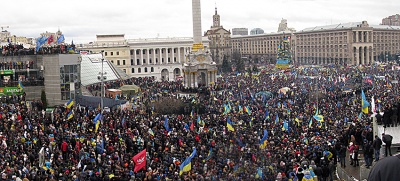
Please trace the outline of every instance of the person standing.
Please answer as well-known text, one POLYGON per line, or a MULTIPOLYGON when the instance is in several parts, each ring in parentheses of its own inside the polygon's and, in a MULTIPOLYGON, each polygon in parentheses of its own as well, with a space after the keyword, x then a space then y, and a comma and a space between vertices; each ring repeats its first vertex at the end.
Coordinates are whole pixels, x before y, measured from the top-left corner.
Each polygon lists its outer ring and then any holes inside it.
POLYGON ((375 135, 375 138, 372 144, 372 146, 374 149, 374 156, 376 163, 380 158, 380 151, 382 144, 382 140, 377 136, 379 135, 375 135))
POLYGON ((366 164, 366 168, 369 169, 369 168, 372 164, 372 157, 374 153, 374 150, 371 144, 372 143, 367 140, 365 140, 364 145, 365 150, 364 151, 364 159, 366 164))
POLYGON ((392 136, 388 134, 382 133, 382 140, 385 144, 385 157, 387 157, 389 151, 389 155, 392 156, 391 150, 391 146, 393 137, 392 136))

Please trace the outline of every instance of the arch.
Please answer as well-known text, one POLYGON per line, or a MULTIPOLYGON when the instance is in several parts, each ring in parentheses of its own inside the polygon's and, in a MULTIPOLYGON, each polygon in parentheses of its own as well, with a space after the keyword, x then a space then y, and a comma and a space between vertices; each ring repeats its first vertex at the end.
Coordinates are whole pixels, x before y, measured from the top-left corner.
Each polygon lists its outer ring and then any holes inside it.
POLYGON ((199 77, 198 75, 198 80, 197 81, 199 86, 203 86, 207 84, 206 77, 207 79, 207 76, 205 72, 200 72, 199 77))
POLYGON ((169 81, 169 73, 168 69, 162 69, 161 74, 161 80, 164 80, 169 81))

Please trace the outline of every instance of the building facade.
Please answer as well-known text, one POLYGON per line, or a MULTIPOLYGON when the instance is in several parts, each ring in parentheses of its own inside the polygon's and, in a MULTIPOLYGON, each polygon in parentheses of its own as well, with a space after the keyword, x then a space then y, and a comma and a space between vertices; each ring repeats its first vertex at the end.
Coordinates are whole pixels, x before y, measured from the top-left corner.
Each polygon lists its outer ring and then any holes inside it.
POLYGON ((209 49, 212 55, 213 60, 217 65, 221 65, 223 61, 224 56, 228 58, 230 57, 231 53, 231 32, 223 28, 224 27, 220 25, 220 16, 217 12, 217 8, 215 8, 215 13, 213 16, 213 25, 205 34, 208 38, 210 42, 209 45, 209 49))
POLYGON ((232 35, 243 35, 245 36, 249 34, 248 28, 232 28, 232 35))
MULTIPOLYGON (((174 80, 183 78, 182 65, 186 59, 186 55, 192 50, 193 38, 159 38, 137 39, 125 39, 124 34, 118 35, 98 35, 95 42, 77 47, 80 50, 84 50, 93 53, 98 53, 104 50, 104 57, 128 75, 132 77, 153 77, 157 80, 174 80)), ((208 48, 209 41, 206 36, 202 39, 204 46, 208 48)))
POLYGON ((255 28, 250 31, 250 35, 253 35, 264 34, 264 30, 260 28, 255 28))
POLYGON ((242 36, 231 36, 232 46, 232 52, 239 52, 243 58, 251 60, 256 60, 269 63, 274 63, 277 56, 277 52, 278 46, 280 42, 284 37, 288 37, 292 36, 292 32, 282 32, 278 33, 274 33, 254 35, 242 36))
POLYGON ((379 55, 386 52, 386 54, 398 53, 400 49, 399 44, 400 28, 386 25, 374 25, 370 26, 365 20, 361 22, 349 23, 314 27, 305 29, 299 32, 294 33, 292 41, 294 60, 297 64, 331 64, 354 65, 364 64, 365 65, 371 64, 375 61, 379 60, 379 55))
POLYGON ((399 26, 400 26, 400 15, 398 14, 394 15, 393 15, 382 19, 382 21, 381 25, 399 26))

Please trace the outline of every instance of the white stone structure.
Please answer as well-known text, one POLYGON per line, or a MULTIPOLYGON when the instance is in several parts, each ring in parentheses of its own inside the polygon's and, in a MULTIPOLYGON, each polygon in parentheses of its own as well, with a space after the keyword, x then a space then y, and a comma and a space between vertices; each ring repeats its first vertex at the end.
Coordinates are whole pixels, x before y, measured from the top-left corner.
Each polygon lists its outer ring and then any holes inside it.
MULTIPOLYGON (((216 79, 217 68, 216 64, 213 60, 210 53, 208 48, 203 46, 202 42, 201 27, 201 13, 200 0, 192 0, 193 29, 193 35, 194 43, 192 47, 192 51, 190 51, 184 64, 184 87, 192 87, 207 86, 211 84, 215 83, 216 79)), ((214 26, 219 25, 219 16, 218 16, 216 21, 214 22, 214 26)))

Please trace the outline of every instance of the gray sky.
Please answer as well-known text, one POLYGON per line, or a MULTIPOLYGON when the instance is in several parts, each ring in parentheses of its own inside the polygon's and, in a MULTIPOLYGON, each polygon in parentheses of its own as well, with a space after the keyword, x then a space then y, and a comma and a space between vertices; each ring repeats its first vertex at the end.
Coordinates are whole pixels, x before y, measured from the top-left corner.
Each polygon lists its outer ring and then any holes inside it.
MULTIPOLYGON (((10 26, 7 30, 16 36, 38 37, 40 33, 47 31, 55 32, 59 29, 63 32, 68 43, 72 40, 76 43, 87 43, 95 40, 96 34, 125 34, 126 38, 132 39, 136 38, 175 37, 192 37, 192 29, 191 0, 116 0, 112 1, 96 0, 69 0, 65 1, 43 0, 15 0, 2 2, 0 26, 10 26)), ((221 18, 221 24, 226 29, 245 27, 250 30, 254 28, 261 28, 266 32, 276 32, 281 18, 288 19, 288 26, 294 28, 298 31, 309 27, 367 20, 369 24, 379 24, 384 17, 400 13, 400 5, 398 0, 273 0, 201 0, 202 16, 202 28, 203 32, 209 29, 212 24, 212 17, 216 5, 221 18)))

